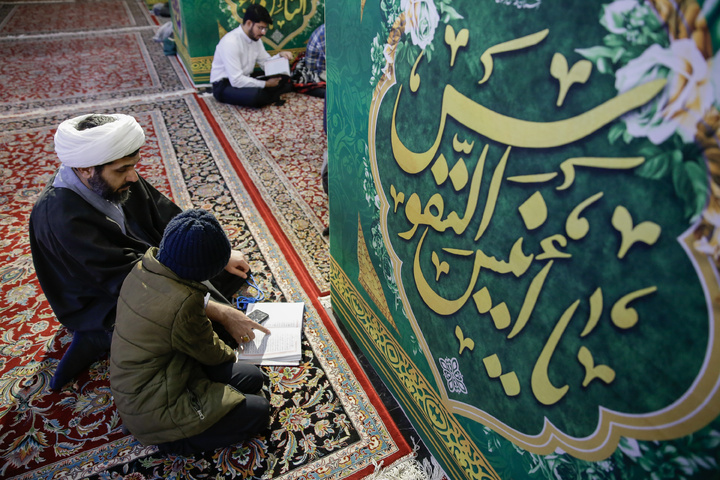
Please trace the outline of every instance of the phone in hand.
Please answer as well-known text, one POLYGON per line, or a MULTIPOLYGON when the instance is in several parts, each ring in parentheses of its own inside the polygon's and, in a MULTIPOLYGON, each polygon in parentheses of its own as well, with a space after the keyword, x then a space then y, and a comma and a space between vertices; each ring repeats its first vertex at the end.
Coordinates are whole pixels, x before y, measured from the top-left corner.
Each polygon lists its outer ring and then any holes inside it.
POLYGON ((250 313, 246 315, 252 320, 260 324, 264 323, 269 317, 269 314, 260 310, 256 309, 250 312, 250 313))

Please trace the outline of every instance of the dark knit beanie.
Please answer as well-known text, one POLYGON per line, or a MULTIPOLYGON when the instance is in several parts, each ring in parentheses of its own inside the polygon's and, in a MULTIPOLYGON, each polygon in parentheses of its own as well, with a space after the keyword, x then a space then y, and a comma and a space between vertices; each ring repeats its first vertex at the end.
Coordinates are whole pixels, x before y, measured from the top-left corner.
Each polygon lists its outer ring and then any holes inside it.
POLYGON ((229 261, 231 250, 230 244, 220 224, 212 214, 202 209, 192 209, 180 213, 170 221, 165 230, 158 250, 157 259, 181 278, 197 281, 209 280, 222 271, 229 261))

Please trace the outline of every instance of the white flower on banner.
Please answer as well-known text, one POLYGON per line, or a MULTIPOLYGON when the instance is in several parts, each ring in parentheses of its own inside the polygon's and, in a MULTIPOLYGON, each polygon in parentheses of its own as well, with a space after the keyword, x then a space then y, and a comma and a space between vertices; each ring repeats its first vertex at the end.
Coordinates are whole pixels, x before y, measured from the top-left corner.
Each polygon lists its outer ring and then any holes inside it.
POLYGON ((443 375, 446 380, 447 386, 450 392, 468 394, 467 389, 465 385, 463 376, 459 369, 459 364, 456 358, 439 358, 439 362, 443 370, 443 375))
POLYGON ((401 5, 401 9, 405 12, 406 18, 406 32, 410 33, 413 44, 424 50, 432 41, 434 37, 435 31, 439 23, 440 17, 433 0, 402 0, 401 5))
POLYGON ((642 22, 642 17, 649 12, 649 7, 639 4, 637 0, 618 0, 610 4, 604 6, 603 13, 600 22, 611 33, 624 36, 626 39, 631 40, 637 30, 636 22, 642 22))
POLYGON ((709 61, 711 65, 710 70, 710 77, 714 92, 714 101, 716 106, 720 107, 720 51, 718 51, 713 58, 709 61))
POLYGON ((618 445, 619 449, 627 456, 633 459, 640 458, 643 454, 639 442, 633 438, 623 437, 618 445))
POLYGON ((539 8, 541 4, 542 0, 537 0, 533 3, 530 3, 530 0, 495 0, 495 3, 502 4, 515 7, 519 9, 532 9, 539 8))
POLYGON ((395 50, 396 46, 388 44, 385 44, 383 50, 383 56, 386 62, 385 66, 382 70, 384 76, 390 78, 392 70, 394 63, 394 58, 395 50))
POLYGON ((663 48, 656 44, 652 45, 639 57, 630 61, 623 67, 617 71, 615 86, 620 94, 628 91, 634 87, 659 78, 666 78, 668 82, 664 90, 652 101, 640 109, 624 115, 628 133, 635 137, 646 137, 655 144, 660 144, 666 140, 677 130, 685 143, 693 142, 697 124, 712 105, 714 96, 707 62, 691 39, 682 39, 671 43, 669 48, 663 48))

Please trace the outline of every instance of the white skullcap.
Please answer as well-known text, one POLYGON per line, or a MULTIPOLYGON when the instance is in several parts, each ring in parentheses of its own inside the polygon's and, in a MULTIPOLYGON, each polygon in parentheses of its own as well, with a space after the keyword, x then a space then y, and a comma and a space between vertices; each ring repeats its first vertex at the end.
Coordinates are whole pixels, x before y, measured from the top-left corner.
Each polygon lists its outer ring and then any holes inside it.
POLYGON ((56 152, 61 162, 70 167, 76 168, 91 167, 105 164, 129 155, 136 151, 144 144, 145 138, 143 129, 132 116, 121 114, 113 114, 103 115, 115 118, 115 121, 83 130, 77 130, 78 124, 93 114, 76 117, 62 122, 58 128, 54 138, 56 152))

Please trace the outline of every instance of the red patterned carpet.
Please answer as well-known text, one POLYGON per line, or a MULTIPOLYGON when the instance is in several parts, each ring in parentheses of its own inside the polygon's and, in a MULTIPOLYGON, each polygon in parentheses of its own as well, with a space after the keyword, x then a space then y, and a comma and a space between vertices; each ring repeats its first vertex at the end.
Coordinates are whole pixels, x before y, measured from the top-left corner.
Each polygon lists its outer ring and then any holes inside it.
POLYGON ((78 2, 62 2, 23 4, 0 3, 0 50, 4 54, 0 66, 0 114, 5 117, 36 114, 80 104, 101 107, 122 100, 180 93, 190 94, 196 91, 177 61, 164 55, 161 46, 152 40, 157 27, 142 2, 116 0, 92 1, 82 0, 78 2))
MULTIPOLYGON (((310 97, 289 94, 285 106, 266 111, 224 113, 217 118, 211 113, 222 110, 195 95, 174 58, 163 57, 161 46, 152 42, 153 26, 138 27, 136 31, 93 32, 91 24, 74 21, 78 31, 39 37, 3 36, 20 25, 16 5, 0 5, 0 45, 5 56, 0 71, 0 205, 0 429, 0 477, 18 479, 124 478, 137 480, 155 478, 207 478, 358 479, 411 453, 406 441, 318 299, 326 277, 327 238, 320 234, 328 219, 319 174, 324 139, 321 123, 322 104, 310 97), (58 324, 35 278, 28 242, 27 222, 34 201, 58 165, 51 140, 60 121, 88 111, 128 113, 144 126, 148 140, 142 151, 141 174, 183 207, 201 207, 213 212, 223 225, 234 247, 243 250, 268 301, 302 301, 306 304, 303 357, 299 367, 264 367, 269 377, 272 409, 272 435, 197 456, 163 456, 124 433, 110 394, 106 357, 60 392, 52 392, 47 385, 72 336, 58 324), (247 128, 249 123, 265 125, 266 131, 247 128), (281 112, 283 128, 271 129, 281 112)), ((135 12, 144 4, 120 1, 88 2, 98 8, 135 12)), ((67 19, 48 24, 51 31, 73 27, 67 19)), ((52 15, 64 15, 60 7, 52 15)))
POLYGON ((48 389, 49 379, 71 336, 57 324, 34 278, 27 236, 27 221, 34 199, 57 165, 50 141, 55 127, 65 116, 49 116, 18 121, 0 121, 3 148, 0 159, 3 174, 2 195, 3 218, 0 229, 5 260, 0 275, 3 346, 0 350, 0 458, 4 459, 0 474, 6 478, 66 478, 136 474, 135 478, 165 477, 180 465, 185 476, 222 474, 221 478, 253 478, 254 471, 299 478, 311 471, 323 471, 321 478, 349 478, 373 468, 373 461, 395 459, 410 451, 387 413, 315 298, 309 297, 266 228, 266 220, 260 216, 198 106, 194 97, 124 107, 120 110, 137 117, 148 133, 148 145, 144 147, 141 173, 180 203, 209 208, 227 228, 232 243, 245 252, 270 301, 304 301, 306 305, 304 362, 298 367, 265 367, 272 383, 273 435, 197 457, 169 457, 156 454, 153 448, 142 447, 122 430, 110 396, 106 358, 96 364, 74 384, 57 393, 48 389))
POLYGON ((51 99, 79 97, 91 94, 108 94, 118 91, 139 90, 148 87, 157 88, 159 84, 158 74, 151 68, 139 69, 135 67, 146 62, 147 52, 139 33, 118 33, 101 36, 90 42, 80 42, 75 38, 61 37, 13 42, 2 49, 4 59, 1 74, 6 80, 0 93, 0 103, 46 101, 51 99), (38 63, 37 67, 28 69, 28 58, 34 58, 38 63), (83 69, 68 69, 68 65, 83 64, 83 69), (44 88, 28 88, 30 85, 42 85, 44 88), (114 58, 118 49, 124 53, 114 58), (100 84, 96 81, 100 76, 104 79, 100 84))
MULTIPOLYGON (((112 1, 79 1, 72 3, 46 3, 20 4, 13 7, 0 26, 0 34, 4 35, 49 33, 85 30, 95 30, 137 26, 138 22, 131 11, 127 3, 112 1)), ((140 25, 148 25, 147 17, 140 20, 147 20, 140 25)))
POLYGON ((12 35, 21 36, 113 29, 149 26, 154 24, 152 16, 142 2, 122 2, 111 0, 79 0, 71 2, 59 1, 38 2, 37 0, 16 0, 0 3, 0 36, 12 35))
POLYGON ((301 199, 309 210, 323 225, 327 223, 327 198, 317 180, 322 163, 322 156, 325 149, 326 141, 320 120, 323 116, 324 100, 319 98, 300 94, 286 95, 293 98, 280 108, 253 109, 245 108, 237 108, 238 113, 244 118, 247 127, 257 141, 276 161, 288 182, 296 188, 297 197, 301 199))
MULTIPOLYGON (((6 479, 30 470, 33 476, 49 464, 55 478, 62 471, 69 476, 71 468, 78 461, 62 462, 81 452, 100 449, 109 442, 131 444, 132 440, 121 433, 109 389, 106 361, 98 363, 71 388, 60 393, 50 393, 48 385, 60 357, 72 336, 58 324, 37 283, 33 268, 27 236, 27 223, 34 200, 57 167, 57 160, 52 149, 53 127, 39 125, 31 129, 6 132, 0 136, 4 148, 0 152, 0 164, 4 173, 1 190, 4 220, 1 225, 3 254, 6 261, 0 269, 1 286, 0 307, 2 314, 3 347, 0 351, 0 394, 2 398, 0 410, 0 445, 4 466, 0 467, 0 474, 6 479)), ((153 135, 153 124, 145 125, 150 139, 147 145, 149 161, 142 162, 141 173, 171 197, 170 185, 153 135)))

